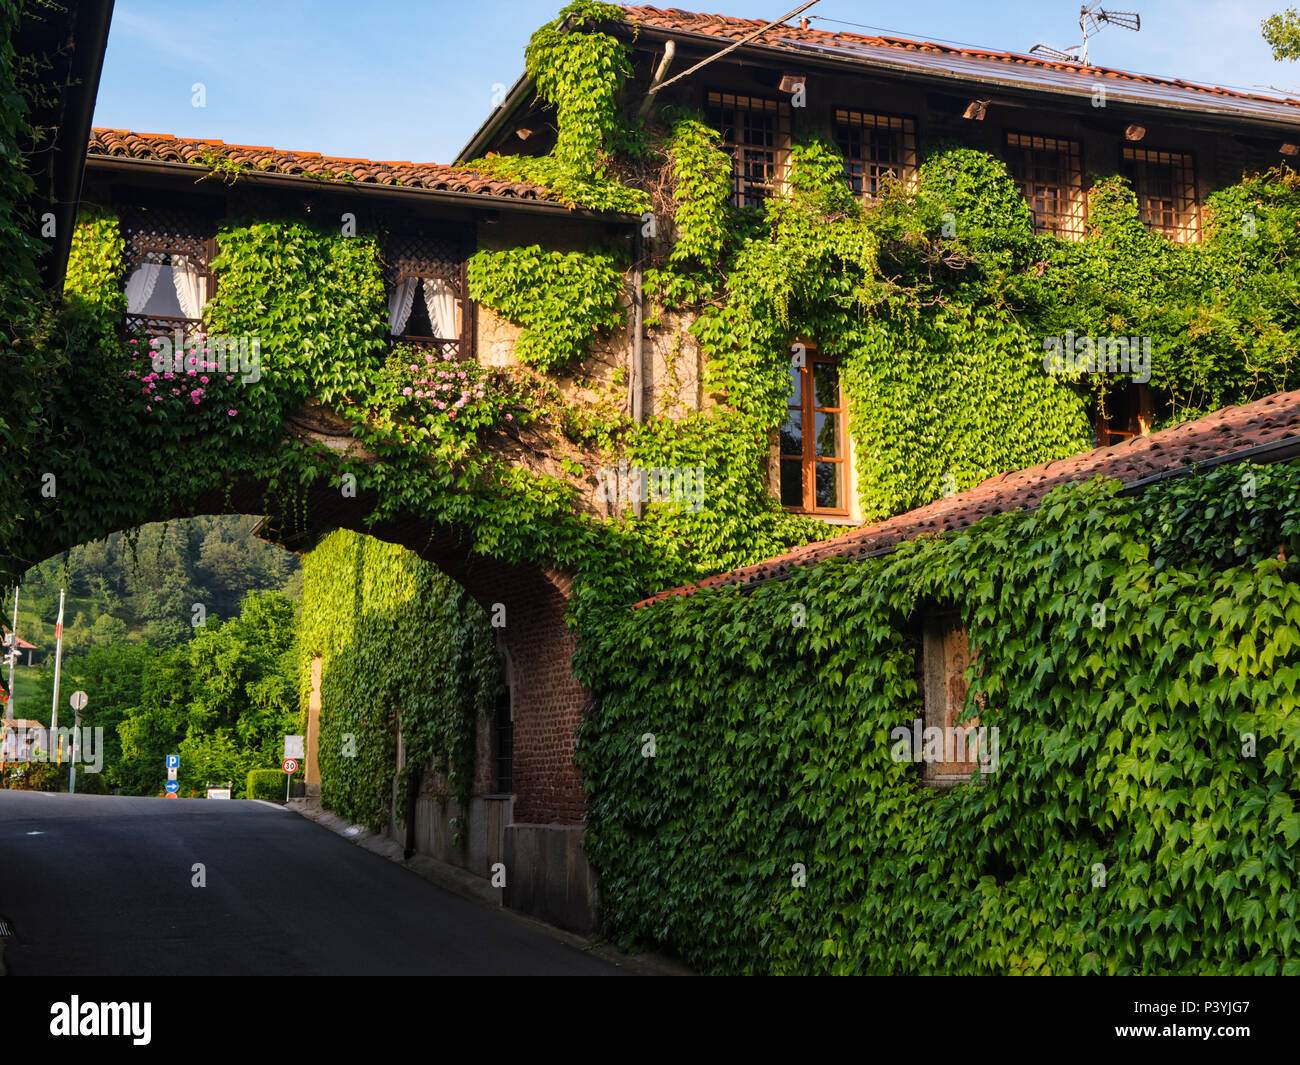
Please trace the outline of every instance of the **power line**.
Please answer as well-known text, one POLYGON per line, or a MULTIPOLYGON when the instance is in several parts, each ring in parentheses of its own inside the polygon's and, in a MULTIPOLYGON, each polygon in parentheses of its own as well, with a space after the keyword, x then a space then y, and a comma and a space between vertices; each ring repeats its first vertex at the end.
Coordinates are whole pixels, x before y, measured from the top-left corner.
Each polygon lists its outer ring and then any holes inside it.
MULTIPOLYGON (((896 35, 900 38, 920 42, 931 42, 992 53, 1006 53, 1011 51, 965 41, 942 38, 931 35, 836 19, 819 15, 810 15, 809 19, 862 29, 873 30, 880 34, 889 35, 896 35)), ((1274 86, 1245 86, 1222 82, 1213 82, 1214 87, 1249 93, 1262 88, 1267 88, 1288 97, 1274 86)), ((1146 72, 1108 65, 1104 69, 1140 77, 1162 77, 1170 81, 1177 80, 1169 76, 1153 75, 1146 72)))

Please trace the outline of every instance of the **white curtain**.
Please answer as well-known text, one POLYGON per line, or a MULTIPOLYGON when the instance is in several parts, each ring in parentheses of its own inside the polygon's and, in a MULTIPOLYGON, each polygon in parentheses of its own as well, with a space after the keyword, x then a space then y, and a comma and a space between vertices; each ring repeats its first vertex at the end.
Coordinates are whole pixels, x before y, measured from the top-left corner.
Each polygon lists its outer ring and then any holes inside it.
POLYGON ((419 282, 419 278, 409 277, 399 283, 394 289, 389 298, 389 315, 390 335, 399 336, 404 330, 413 305, 416 289, 419 282))
POLYGON ((142 314, 156 287, 162 268, 161 264, 143 263, 131 275, 126 284, 127 312, 133 314, 142 314))
POLYGON ((454 289, 444 278, 432 279, 426 278, 423 282, 423 297, 434 337, 446 340, 460 338, 459 308, 454 289))
POLYGON ((175 291, 183 316, 192 319, 200 319, 206 300, 206 280, 195 266, 185 256, 173 256, 172 274, 175 291))

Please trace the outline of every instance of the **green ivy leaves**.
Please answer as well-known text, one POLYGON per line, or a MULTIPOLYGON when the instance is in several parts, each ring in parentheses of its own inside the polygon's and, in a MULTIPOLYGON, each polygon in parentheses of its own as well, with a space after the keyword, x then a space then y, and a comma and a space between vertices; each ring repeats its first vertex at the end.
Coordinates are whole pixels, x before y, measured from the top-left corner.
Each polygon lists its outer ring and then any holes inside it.
POLYGON ((325 538, 304 560, 304 602, 300 635, 303 707, 307 705, 313 656, 322 656, 320 758, 323 803, 348 818, 380 830, 391 816, 399 726, 405 746, 408 770, 429 765, 443 776, 443 793, 466 800, 473 786, 476 723, 492 710, 502 681, 493 636, 486 613, 458 585, 405 549, 352 532, 338 531, 325 538))
POLYGON ((1118 497, 1114 481, 1058 489, 1037 511, 990 518, 955 536, 905 545, 883 560, 816 564, 750 591, 724 587, 604 617, 600 629, 586 628, 579 663, 601 699, 581 731, 580 756, 591 797, 587 847, 600 874, 610 929, 621 941, 667 945, 704 971, 736 973, 1295 973, 1300 784, 1300 571, 1277 560, 1269 531, 1290 521, 1300 464, 1266 470, 1268 487, 1243 506, 1240 468, 1159 486, 1137 499, 1118 497), (936 606, 959 612, 978 655, 966 708, 1000 730, 1000 767, 981 786, 934 792, 919 787, 913 766, 890 758, 889 731, 921 714, 917 621, 936 606), (1188 513, 1192 529, 1226 508, 1263 530, 1247 547, 1208 532, 1189 547, 1163 535, 1164 515, 1188 513), (637 738, 647 731, 657 736, 657 757, 643 759, 637 738), (1107 602, 1106 624, 1094 626, 1089 605, 1107 602), (807 867, 806 886, 791 887, 795 862, 807 867), (809 623, 791 626, 793 607, 802 607, 809 623))
POLYGON ((601 331, 616 329, 624 322, 620 302, 624 289, 623 276, 613 255, 556 252, 536 245, 499 251, 481 250, 470 259, 468 273, 471 297, 525 328, 515 346, 515 357, 546 372, 563 369, 585 356, 592 339, 601 331))

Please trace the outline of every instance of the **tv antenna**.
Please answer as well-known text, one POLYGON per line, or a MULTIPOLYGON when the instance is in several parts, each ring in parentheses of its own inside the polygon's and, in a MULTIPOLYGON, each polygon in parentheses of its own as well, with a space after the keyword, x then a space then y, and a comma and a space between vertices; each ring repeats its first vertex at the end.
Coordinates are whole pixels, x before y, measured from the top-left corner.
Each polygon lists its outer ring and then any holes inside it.
POLYGON ((1080 7, 1079 23, 1083 39, 1081 45, 1074 45, 1065 50, 1061 50, 1037 43, 1029 52, 1060 61, 1090 65, 1089 38, 1096 35, 1108 24, 1119 26, 1136 32, 1141 30, 1140 13, 1111 11, 1099 7, 1101 0, 1094 0, 1080 7), (1082 56, 1077 55, 1081 49, 1082 56))
POLYGON ((1072 46, 1070 51, 1061 50, 1042 44, 1036 44, 1030 50, 1030 54, 1041 55, 1047 58, 1062 62, 1079 63, 1079 58, 1077 54, 1073 54, 1079 46, 1072 46))

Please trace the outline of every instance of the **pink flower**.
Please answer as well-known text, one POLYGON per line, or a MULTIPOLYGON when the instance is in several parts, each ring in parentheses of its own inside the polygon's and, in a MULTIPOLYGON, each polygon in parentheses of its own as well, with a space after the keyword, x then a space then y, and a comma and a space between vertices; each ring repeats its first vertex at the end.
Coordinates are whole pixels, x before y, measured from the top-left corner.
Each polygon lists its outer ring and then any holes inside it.
POLYGON ((237 410, 231 409, 227 412, 230 417, 237 416, 237 410))
POLYGON ((419 367, 415 364, 410 364, 408 367, 409 372, 416 373, 419 367))
POLYGON ((225 380, 228 381, 234 380, 232 375, 226 375, 225 380))
POLYGON ((410 396, 413 391, 410 387, 403 388, 402 394, 405 396, 410 396))
POLYGON ((146 405, 146 410, 151 412, 153 410, 152 409, 151 405, 146 405))
POLYGON ((130 339, 130 344, 134 345, 138 343, 138 340, 134 339, 130 339))
POLYGON ((507 413, 505 417, 507 421, 512 420, 512 415, 508 413, 507 413))
POLYGON ((209 378, 206 376, 202 376, 200 379, 201 383, 205 384, 209 383, 209 378))

